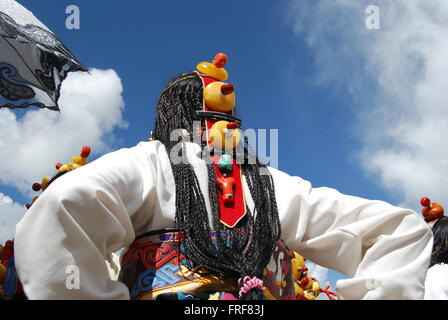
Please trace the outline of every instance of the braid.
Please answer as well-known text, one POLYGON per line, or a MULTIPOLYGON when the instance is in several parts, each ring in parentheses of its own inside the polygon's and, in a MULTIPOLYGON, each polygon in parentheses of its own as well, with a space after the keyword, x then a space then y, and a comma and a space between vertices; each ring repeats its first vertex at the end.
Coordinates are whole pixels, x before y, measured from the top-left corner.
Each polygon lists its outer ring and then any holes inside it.
POLYGON ((433 251, 430 262, 430 267, 436 264, 444 263, 448 263, 448 217, 444 216, 437 220, 432 227, 433 237, 434 235, 433 251))
MULTIPOLYGON (((171 162, 176 190, 176 209, 175 226, 185 234, 181 246, 188 257, 195 263, 204 267, 212 272, 221 273, 227 273, 240 279, 246 276, 262 278, 263 270, 268 263, 281 232, 273 181, 266 168, 253 154, 256 164, 243 163, 242 170, 254 203, 253 213, 247 208, 248 213, 235 228, 229 228, 220 222, 219 207, 216 188, 216 175, 210 155, 205 155, 207 162, 209 199, 211 208, 212 226, 209 222, 209 217, 206 207, 206 203, 192 165, 185 160, 180 163, 171 162), (212 227, 216 235, 216 242, 212 241, 212 227), (265 170, 264 174, 260 174, 261 170, 265 170)), ((154 132, 154 138, 162 142, 170 155, 174 146, 180 143, 179 156, 186 160, 186 142, 171 141, 170 136, 175 129, 185 129, 191 134, 193 130, 193 121, 199 121, 194 111, 202 109, 203 97, 203 87, 202 82, 198 74, 192 73, 182 75, 172 80, 158 100, 156 122, 154 132)), ((258 289, 253 289, 239 298, 244 300, 263 299, 263 292, 258 289)), ((249 155, 249 150, 245 149, 246 154, 249 155)))

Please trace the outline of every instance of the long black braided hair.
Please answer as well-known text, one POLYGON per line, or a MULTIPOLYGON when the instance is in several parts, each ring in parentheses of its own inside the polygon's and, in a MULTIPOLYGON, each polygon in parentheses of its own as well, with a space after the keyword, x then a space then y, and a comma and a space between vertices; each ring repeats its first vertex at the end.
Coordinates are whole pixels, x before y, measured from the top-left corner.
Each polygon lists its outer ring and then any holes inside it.
MULTIPOLYGON (((225 273, 240 279, 247 276, 262 278, 263 270, 268 263, 281 232, 273 181, 266 168, 254 155, 255 163, 251 164, 247 161, 242 164, 242 172, 246 179, 249 190, 254 203, 254 210, 246 215, 235 228, 228 228, 219 221, 219 207, 216 189, 216 177, 213 162, 207 161, 209 192, 213 227, 210 226, 206 205, 206 201, 201 191, 199 183, 192 166, 188 161, 170 161, 175 181, 176 195, 176 216, 175 227, 183 232, 185 236, 182 241, 182 245, 188 257, 195 263, 203 266, 211 272, 225 273), (216 236, 216 241, 212 241, 212 230, 216 236), (260 174, 262 169, 264 173, 260 174)), ((202 109, 203 101, 203 85, 202 80, 198 74, 194 72, 173 78, 161 95, 157 103, 156 120, 153 137, 164 144, 169 155, 177 144, 179 157, 186 157, 186 142, 173 139, 171 135, 174 130, 183 130, 193 135, 193 122, 200 121, 195 112, 202 109)), ((241 296, 240 300, 260 300, 264 297, 262 291, 257 288, 241 296)), ((249 153, 248 149, 244 147, 245 154, 249 153)), ((206 147, 204 142, 201 147, 206 147)))
POLYGON ((448 263, 448 217, 444 216, 437 220, 434 224, 432 228, 434 239, 433 250, 430 262, 430 267, 436 264, 444 263, 448 263))

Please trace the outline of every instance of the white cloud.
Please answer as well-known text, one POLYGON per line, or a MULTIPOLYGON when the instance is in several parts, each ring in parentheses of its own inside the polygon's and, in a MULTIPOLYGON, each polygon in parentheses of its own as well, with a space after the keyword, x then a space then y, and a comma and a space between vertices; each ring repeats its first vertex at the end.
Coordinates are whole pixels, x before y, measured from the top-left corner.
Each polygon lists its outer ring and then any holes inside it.
POLYGON ((0 183, 14 186, 23 191, 30 191, 32 183, 39 182, 43 176, 52 176, 56 172, 53 165, 59 162, 67 163, 71 161, 71 157, 80 153, 82 145, 88 145, 92 147, 93 152, 100 153, 108 151, 112 148, 109 142, 113 129, 117 127, 125 128, 128 124, 121 118, 124 106, 122 95, 123 88, 119 77, 114 70, 101 70, 93 69, 88 73, 77 72, 69 74, 62 86, 60 101, 60 113, 44 109, 35 109, 27 111, 23 117, 19 119, 15 115, 14 110, 0 109, 0 174, 0 183))
POLYGON ((8 240, 13 239, 16 225, 20 220, 26 212, 26 208, 23 206, 13 202, 11 198, 7 196, 0 192, 0 244, 4 244, 8 240))
POLYGON ((419 200, 422 196, 429 196, 433 201, 442 202, 448 198, 448 150, 446 142, 448 135, 448 96, 445 91, 448 86, 448 22, 445 18, 448 14, 448 2, 433 0, 395 1, 379 2, 352 0, 336 0, 332 1, 298 1, 291 4, 293 10, 290 19, 295 32, 309 46, 315 59, 316 83, 344 89, 351 93, 355 103, 351 108, 360 122, 355 125, 364 147, 359 152, 362 165, 368 173, 377 174, 382 185, 402 195, 402 204, 420 211, 419 200), (365 28, 365 8, 373 3, 380 8, 381 29, 374 31, 365 28))
POLYGON ((306 264, 309 270, 308 273, 314 278, 318 280, 322 288, 323 288, 327 285, 329 285, 328 276, 328 268, 323 267, 314 263, 307 261, 306 264))
POLYGON ((13 201, 10 197, 5 195, 2 193, 0 193, 0 205, 3 204, 7 204, 9 205, 13 203, 13 201))

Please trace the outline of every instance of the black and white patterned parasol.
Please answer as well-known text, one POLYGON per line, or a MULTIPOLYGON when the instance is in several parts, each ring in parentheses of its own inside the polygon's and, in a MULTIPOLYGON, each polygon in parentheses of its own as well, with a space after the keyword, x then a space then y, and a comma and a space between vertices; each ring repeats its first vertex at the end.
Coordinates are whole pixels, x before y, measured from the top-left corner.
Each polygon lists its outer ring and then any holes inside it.
POLYGON ((58 102, 61 84, 70 71, 88 71, 54 34, 29 11, 13 0, 0 0, 0 108, 25 108, 31 106, 59 110, 58 102))

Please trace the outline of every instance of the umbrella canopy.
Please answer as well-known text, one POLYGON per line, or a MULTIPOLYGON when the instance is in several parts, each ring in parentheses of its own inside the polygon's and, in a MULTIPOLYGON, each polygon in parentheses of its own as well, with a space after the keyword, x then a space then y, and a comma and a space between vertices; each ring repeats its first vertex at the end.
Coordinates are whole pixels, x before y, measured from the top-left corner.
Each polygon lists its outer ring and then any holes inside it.
POLYGON ((29 11, 13 0, 0 0, 0 108, 25 108, 31 106, 59 110, 58 101, 62 82, 70 71, 88 71, 58 38, 29 11))

